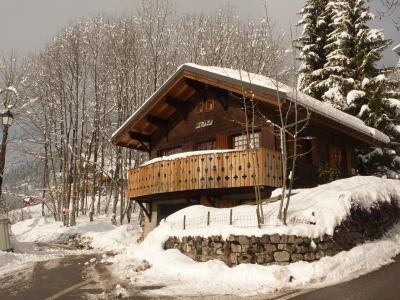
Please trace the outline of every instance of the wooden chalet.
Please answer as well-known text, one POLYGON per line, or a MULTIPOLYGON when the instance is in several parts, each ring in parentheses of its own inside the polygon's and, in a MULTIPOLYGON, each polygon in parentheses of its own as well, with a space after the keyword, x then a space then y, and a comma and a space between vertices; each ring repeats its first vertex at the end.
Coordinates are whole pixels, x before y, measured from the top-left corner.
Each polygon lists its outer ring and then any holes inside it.
POLYGON ((355 175, 354 149, 365 144, 384 146, 390 141, 384 134, 365 125, 361 120, 335 109, 329 105, 300 93, 293 94, 293 89, 280 83, 278 89, 272 80, 264 76, 222 68, 184 64, 113 134, 112 141, 119 146, 149 152, 150 161, 139 167, 129 171, 128 190, 130 199, 137 201, 147 216, 145 227, 145 235, 157 225, 161 219, 186 206, 200 204, 218 207, 228 207, 254 201, 254 184, 260 186, 262 197, 269 197, 272 190, 282 185, 282 173, 279 135, 275 126, 265 120, 279 123, 278 98, 289 108, 295 100, 303 110, 302 114, 310 113, 306 128, 301 135, 309 137, 300 141, 301 154, 297 164, 296 187, 312 186, 330 179, 332 172, 337 178, 355 175), (255 99, 257 110, 254 129, 250 136, 254 150, 248 148, 247 142, 249 139, 244 126, 245 118, 244 99, 255 99))

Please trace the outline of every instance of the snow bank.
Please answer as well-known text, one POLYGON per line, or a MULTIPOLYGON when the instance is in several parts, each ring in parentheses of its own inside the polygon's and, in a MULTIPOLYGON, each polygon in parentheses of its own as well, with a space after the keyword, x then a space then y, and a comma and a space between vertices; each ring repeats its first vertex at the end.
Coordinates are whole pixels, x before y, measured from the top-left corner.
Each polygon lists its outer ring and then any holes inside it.
POLYGON ((11 245, 13 248, 14 252, 4 252, 0 251, 0 277, 4 274, 9 273, 24 267, 27 264, 40 261, 45 261, 62 257, 70 251, 65 251, 62 249, 49 249, 49 251, 42 251, 35 243, 29 242, 22 242, 18 240, 16 236, 11 236, 11 245))
POLYGON ((285 289, 315 288, 336 283, 354 278, 371 271, 375 270, 392 261, 391 257, 400 253, 400 226, 396 226, 386 237, 378 241, 366 243, 347 252, 342 252, 332 257, 325 257, 318 261, 310 263, 306 262, 299 262, 284 266, 273 265, 269 266, 264 266, 248 264, 242 264, 232 268, 227 267, 223 262, 215 260, 203 263, 196 262, 174 249, 156 253, 141 254, 151 262, 152 267, 146 271, 140 273, 130 272, 129 260, 140 254, 136 252, 114 258, 115 263, 115 269, 121 268, 118 273, 129 279, 137 287, 141 285, 166 285, 164 287, 150 292, 154 295, 167 295, 174 296, 179 295, 194 296, 217 295, 229 295, 248 296, 273 293, 285 289), (119 264, 116 260, 121 259, 119 264))
MULTIPOLYGON (((67 235, 80 234, 84 237, 92 239, 91 246, 97 249, 109 251, 120 251, 137 243, 140 234, 139 225, 136 223, 119 226, 111 225, 110 217, 104 215, 96 217, 94 222, 90 222, 88 216, 82 216, 78 217, 76 226, 70 227, 66 227, 60 222, 56 222, 51 218, 45 218, 41 217, 29 219, 12 225, 12 232, 16 237, 19 242, 31 242, 53 243, 58 241, 67 235)), ((133 216, 132 220, 137 220, 136 216, 133 216)))
POLYGON ((387 202, 394 200, 400 201, 400 181, 369 177, 356 176, 351 178, 340 180, 311 189, 301 189, 296 195, 292 196, 288 214, 289 218, 288 226, 284 226, 277 218, 280 201, 264 205, 266 224, 260 229, 256 228, 256 219, 255 206, 249 205, 234 207, 232 211, 234 222, 232 227, 228 224, 230 210, 207 207, 198 205, 185 208, 168 217, 164 223, 163 221, 157 230, 163 230, 174 236, 204 236, 221 235, 227 238, 230 234, 241 235, 251 235, 260 236, 264 234, 281 234, 307 236, 313 238, 321 237, 326 234, 332 235, 335 227, 341 223, 350 213, 351 206, 357 206, 368 210, 376 201, 387 202), (211 226, 203 226, 206 222, 200 222, 201 219, 206 220, 209 211, 211 218, 211 226), (183 215, 186 216, 187 228, 183 230, 183 215), (248 223, 250 218, 254 220, 253 224, 248 223), (236 215, 238 222, 234 220, 236 215))
POLYGON ((29 263, 48 260, 54 258, 60 257, 61 256, 53 253, 42 253, 38 251, 33 252, 35 248, 32 247, 32 253, 12 253, 4 252, 0 251, 0 276, 4 274, 8 273, 15 269, 17 269, 22 266, 29 263))
POLYGON ((104 215, 95 217, 94 222, 90 222, 88 216, 79 216, 77 220, 77 225, 73 227, 67 227, 63 226, 62 222, 55 222, 53 218, 41 217, 41 209, 37 209, 41 206, 32 207, 31 213, 36 217, 18 222, 12 226, 12 239, 11 244, 14 249, 14 253, 0 252, 0 276, 15 269, 22 268, 27 264, 39 261, 44 261, 62 257, 69 254, 75 255, 90 252, 86 250, 68 250, 61 248, 40 248, 36 243, 56 243, 70 235, 79 234, 84 238, 88 238, 92 240, 90 245, 95 249, 92 251, 108 251, 117 252, 124 251, 129 248, 136 246, 141 231, 137 222, 137 214, 132 215, 133 223, 116 226, 111 225, 110 217, 104 215))
MULTIPOLYGON (((40 218, 42 215, 42 208, 41 204, 37 204, 39 205, 28 206, 10 211, 8 213, 7 218, 9 218, 12 224, 21 221, 28 219, 35 218, 40 218)), ((51 214, 49 210, 45 206, 44 212, 46 216, 50 216, 51 214)))
MULTIPOLYGON (((332 233, 335 226, 349 215, 351 206, 355 205, 368 210, 378 201, 386 202, 400 200, 400 181, 369 177, 352 177, 354 178, 340 180, 312 189, 302 190, 292 198, 289 215, 308 216, 314 215, 316 225, 296 225, 268 227, 262 229, 252 228, 234 228, 228 225, 212 226, 212 229, 184 230, 173 229, 171 225, 185 214, 189 216, 203 216, 206 212, 217 213, 217 210, 198 206, 186 208, 168 217, 166 221, 149 234, 142 244, 128 249, 110 260, 114 263, 114 274, 130 281, 137 286, 160 285, 165 287, 150 291, 155 295, 180 295, 193 296, 230 294, 242 296, 249 296, 262 293, 270 293, 285 289, 312 288, 335 283, 353 278, 376 269, 392 261, 392 257, 400 253, 400 224, 395 226, 383 239, 366 243, 346 252, 342 252, 332 257, 325 257, 315 262, 298 262, 283 266, 274 265, 266 266, 243 264, 230 268, 220 261, 196 262, 174 249, 163 251, 163 244, 170 235, 229 235, 230 233, 258 235, 271 232, 306 235, 314 237, 332 233), (144 259, 150 262, 151 268, 142 272, 136 272, 135 263, 144 259)), ((234 213, 251 213, 255 207, 248 206, 234 207, 234 213)), ((264 206, 264 211, 268 213, 276 213, 279 202, 264 206)), ((227 210, 220 209, 219 212, 227 210)))

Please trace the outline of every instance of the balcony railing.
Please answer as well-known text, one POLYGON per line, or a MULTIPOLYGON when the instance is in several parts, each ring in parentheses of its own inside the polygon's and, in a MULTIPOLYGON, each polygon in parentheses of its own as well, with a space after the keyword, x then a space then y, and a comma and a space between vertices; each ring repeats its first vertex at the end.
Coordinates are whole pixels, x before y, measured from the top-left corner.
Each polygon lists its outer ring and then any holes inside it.
POLYGON ((256 185, 262 186, 279 187, 282 185, 282 177, 281 156, 279 152, 261 148, 253 150, 242 150, 218 153, 204 154, 194 154, 186 157, 173 160, 164 160, 152 163, 129 171, 128 186, 129 198, 135 198, 155 194, 193 190, 246 187, 250 187, 256 185))

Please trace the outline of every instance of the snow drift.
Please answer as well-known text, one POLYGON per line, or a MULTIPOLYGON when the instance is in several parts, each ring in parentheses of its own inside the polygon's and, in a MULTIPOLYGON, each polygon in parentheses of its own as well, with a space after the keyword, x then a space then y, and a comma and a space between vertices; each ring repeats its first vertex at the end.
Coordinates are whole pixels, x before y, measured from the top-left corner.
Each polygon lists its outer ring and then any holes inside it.
MULTIPOLYGON (((335 227, 350 215, 350 208, 356 206, 367 211, 377 202, 383 202, 400 201, 400 181, 379 178, 371 176, 367 177, 358 176, 350 178, 339 180, 310 189, 304 189, 292 197, 288 212, 289 220, 288 226, 284 226, 277 218, 280 201, 264 205, 267 223, 260 229, 255 227, 231 226, 227 222, 212 224, 207 227, 191 227, 183 231, 183 215, 187 217, 188 223, 192 219, 206 218, 208 211, 211 217, 217 215, 222 219, 229 219, 230 209, 220 209, 197 205, 183 209, 170 216, 158 227, 153 235, 160 231, 167 232, 171 235, 178 236, 193 236, 197 235, 205 237, 215 235, 220 235, 227 237, 231 234, 260 236, 264 234, 281 234, 305 236, 312 238, 321 237, 326 234, 332 235, 335 227), (303 220, 303 222, 294 222, 297 220, 303 220)), ((255 206, 246 205, 233 208, 233 216, 255 216, 255 206)))
MULTIPOLYGON (((400 226, 396 225, 386 236, 379 240, 365 243, 331 257, 325 257, 318 261, 310 263, 306 262, 292 263, 286 266, 271 265, 267 266, 244 264, 231 268, 220 261, 196 262, 174 249, 163 251, 163 244, 169 236, 200 235, 204 236, 238 234, 259 235, 270 233, 305 235, 315 237, 333 233, 334 228, 350 215, 352 206, 368 210, 375 206, 377 202, 398 202, 400 198, 400 181, 369 177, 354 177, 337 181, 311 189, 303 190, 292 198, 289 214, 305 218, 314 217, 315 225, 308 224, 283 226, 267 226, 261 229, 255 228, 238 228, 221 224, 205 228, 186 230, 174 228, 174 222, 180 222, 183 215, 198 217, 204 216, 209 211, 213 213, 229 213, 229 209, 216 209, 200 206, 188 207, 170 216, 148 235, 143 243, 124 252, 111 259, 114 264, 115 274, 129 280, 136 286, 158 284, 166 287, 153 290, 151 294, 174 295, 218 295, 229 294, 247 296, 263 293, 272 293, 284 289, 309 288, 332 284, 353 278, 376 269, 392 261, 392 257, 400 253, 400 226), (133 263, 139 259, 144 259, 150 262, 151 268, 143 272, 135 272, 129 261, 133 263)), ((251 206, 234 207, 234 213, 253 213, 255 208, 251 206)), ((277 213, 279 202, 265 205, 264 211, 270 214, 277 213)))

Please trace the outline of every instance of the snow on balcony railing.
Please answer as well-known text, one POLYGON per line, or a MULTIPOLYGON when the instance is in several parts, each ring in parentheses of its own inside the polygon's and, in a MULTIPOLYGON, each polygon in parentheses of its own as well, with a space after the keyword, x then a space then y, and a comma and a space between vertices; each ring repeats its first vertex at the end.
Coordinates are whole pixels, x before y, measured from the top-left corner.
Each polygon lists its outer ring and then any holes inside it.
POLYGON ((195 151, 191 151, 180 153, 174 154, 167 156, 158 157, 150 160, 139 166, 141 167, 146 166, 151 164, 163 161, 168 161, 180 159, 185 158, 192 156, 197 156, 201 155, 214 154, 226 153, 235 151, 239 151, 238 150, 232 149, 225 149, 221 150, 211 150, 195 151))

